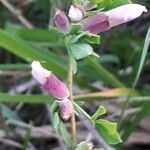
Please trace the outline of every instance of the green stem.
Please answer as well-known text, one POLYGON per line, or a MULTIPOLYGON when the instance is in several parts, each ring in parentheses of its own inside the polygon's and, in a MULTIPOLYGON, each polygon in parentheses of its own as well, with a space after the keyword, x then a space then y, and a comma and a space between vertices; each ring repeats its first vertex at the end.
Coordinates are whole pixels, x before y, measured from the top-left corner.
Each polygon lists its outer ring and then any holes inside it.
POLYGON ((90 122, 91 122, 91 116, 85 111, 77 104, 75 102, 73 103, 76 108, 84 115, 85 115, 90 122))
MULTIPOLYGON (((68 88, 70 92, 70 94, 69 98, 73 105, 73 94, 72 90, 73 82, 73 69, 72 64, 71 57, 68 51, 69 58, 68 69, 68 88)), ((73 143, 74 145, 77 143, 77 139, 76 136, 77 138, 76 131, 76 123, 74 110, 71 117, 71 131, 73 143)))

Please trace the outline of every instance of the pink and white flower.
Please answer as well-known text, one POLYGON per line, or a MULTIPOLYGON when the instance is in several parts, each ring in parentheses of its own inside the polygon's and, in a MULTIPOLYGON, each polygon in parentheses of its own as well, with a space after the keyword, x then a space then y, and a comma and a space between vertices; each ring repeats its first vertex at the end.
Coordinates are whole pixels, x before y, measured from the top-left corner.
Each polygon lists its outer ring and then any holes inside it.
POLYGON ((82 29, 85 31, 88 31, 95 34, 108 30, 112 27, 128 22, 139 17, 143 12, 147 12, 147 11, 146 7, 139 4, 126 4, 113 9, 106 12, 101 12, 93 16, 88 17, 82 20, 81 23, 83 27, 82 29))
POLYGON ((85 15, 85 11, 84 8, 80 7, 81 6, 71 5, 69 10, 69 14, 68 15, 71 20, 72 21, 77 22, 83 19, 84 15, 85 15))
POLYGON ((60 100, 67 99, 69 97, 70 93, 68 89, 64 83, 60 80, 50 71, 49 71, 41 66, 41 64, 37 61, 33 61, 31 65, 32 69, 32 73, 31 71, 33 77, 34 77, 36 81, 40 83, 44 90, 50 94, 51 95, 59 99, 60 100))

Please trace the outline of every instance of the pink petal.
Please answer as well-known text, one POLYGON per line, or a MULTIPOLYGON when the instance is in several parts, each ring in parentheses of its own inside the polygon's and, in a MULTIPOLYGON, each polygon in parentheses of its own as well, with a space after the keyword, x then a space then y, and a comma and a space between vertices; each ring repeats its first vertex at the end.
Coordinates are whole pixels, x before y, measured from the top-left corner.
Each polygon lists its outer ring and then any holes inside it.
POLYGON ((46 82, 43 86, 43 87, 45 90, 46 91, 51 95, 59 99, 64 99, 68 98, 70 94, 68 89, 64 83, 58 79, 55 75, 51 73, 49 77, 48 77, 46 82))

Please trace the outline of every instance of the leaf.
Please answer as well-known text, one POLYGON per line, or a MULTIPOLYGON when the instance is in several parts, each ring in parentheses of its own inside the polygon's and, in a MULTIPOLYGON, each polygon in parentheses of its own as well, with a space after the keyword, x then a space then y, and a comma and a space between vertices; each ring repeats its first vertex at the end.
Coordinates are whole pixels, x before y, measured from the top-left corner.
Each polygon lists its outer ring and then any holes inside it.
POLYGON ((64 141, 68 147, 71 147, 72 146, 72 142, 71 137, 68 132, 63 122, 61 121, 60 120, 59 127, 59 131, 62 136, 64 140, 64 141))
POLYGON ((81 24, 79 23, 72 23, 71 25, 71 29, 70 33, 73 34, 77 34, 81 29, 81 24))
POLYGON ((92 54, 93 53, 93 49, 89 44, 83 43, 76 43, 74 44, 69 44, 69 48, 74 58, 77 60, 81 59, 92 54))
POLYGON ((101 105, 100 107, 99 105, 99 107, 96 111, 92 116, 91 119, 94 121, 100 116, 104 114, 106 114, 106 112, 107 112, 105 108, 101 105))
POLYGON ((53 126, 56 131, 58 131, 60 120, 58 113, 59 112, 55 112, 53 116, 53 126))
POLYGON ((110 85, 114 87, 124 87, 124 86, 112 73, 108 71, 100 64, 94 59, 92 57, 88 57, 86 58, 87 64, 87 65, 91 67, 95 72, 96 73, 97 73, 100 78, 104 80, 103 81, 110 85))
POLYGON ((105 10, 109 10, 116 7, 126 4, 130 3, 129 2, 129 0, 91 0, 94 2, 95 1, 97 4, 97 6, 99 9, 104 8, 105 10))
POLYGON ((51 111, 54 115, 55 112, 57 112, 59 104, 58 103, 55 99, 51 106, 51 111))
POLYGON ((82 143, 79 143, 75 149, 76 150, 89 150, 89 146, 84 142, 80 142, 82 143))
POLYGON ((93 34, 89 32, 87 32, 87 33, 84 37, 83 35, 83 40, 84 40, 89 43, 94 44, 100 44, 100 36, 95 34, 93 34))
POLYGON ((50 52, 44 51, 42 50, 34 47, 29 44, 26 43, 22 40, 18 38, 12 36, 5 32, 1 30, 0 31, 0 47, 2 47, 8 50, 17 56, 18 56, 23 59, 29 62, 33 61, 31 60, 36 60, 43 61, 47 62, 46 65, 48 69, 59 75, 61 76, 59 77, 64 77, 65 79, 66 73, 63 63, 65 63, 65 61, 56 55, 49 51, 50 52), (58 61, 59 60, 61 61, 58 61))
POLYGON ((0 64, 0 70, 30 70, 31 68, 29 64, 0 64))
POLYGON ((96 120, 95 125, 97 131, 103 138, 108 144, 110 144, 114 145, 119 143, 122 142, 122 141, 119 134, 117 130, 117 124, 115 123, 110 122, 106 120, 100 119, 98 120, 96 120))
MULTIPOLYGON (((127 100, 126 101, 126 105, 127 107, 128 102, 129 104, 132 98, 131 95, 137 84, 141 73, 142 71, 142 70, 146 57, 150 43, 150 27, 149 27, 145 40, 144 45, 141 56, 138 70, 134 81, 132 86, 131 93, 130 91, 129 96, 127 100)), ((140 122, 147 114, 149 110, 149 106, 150 106, 149 104, 145 102, 141 107, 141 111, 133 116, 134 117, 133 119, 133 123, 127 127, 123 133, 123 139, 126 141, 129 136, 134 130, 136 127, 140 122)), ((121 119, 121 121, 120 122, 124 124, 124 120, 125 121, 123 117, 124 113, 126 107, 125 106, 122 112, 121 119)))
POLYGON ((70 37, 69 43, 73 44, 74 43, 78 42, 83 36, 87 34, 86 32, 81 32, 81 33, 77 35, 72 37, 71 39, 70 37))
POLYGON ((100 44, 100 36, 95 34, 93 34, 89 32, 79 32, 81 33, 75 36, 70 39, 69 43, 75 43, 80 41, 78 40, 82 41, 81 40, 85 42, 87 42, 93 44, 100 44))
POLYGON ((30 95, 11 95, 4 93, 0 93, 0 102, 11 103, 21 102, 26 103, 34 104, 39 103, 52 103, 53 101, 53 97, 49 96, 44 96, 40 94, 30 95))
POLYGON ((20 117, 7 106, 3 104, 1 104, 3 116, 7 119, 9 120, 13 120, 22 121, 20 117))

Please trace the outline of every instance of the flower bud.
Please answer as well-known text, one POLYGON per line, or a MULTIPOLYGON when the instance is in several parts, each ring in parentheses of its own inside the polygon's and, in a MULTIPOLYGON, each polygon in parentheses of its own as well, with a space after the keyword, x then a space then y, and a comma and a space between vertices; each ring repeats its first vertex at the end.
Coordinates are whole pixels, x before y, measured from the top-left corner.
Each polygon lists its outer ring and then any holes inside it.
POLYGON ((42 85, 43 89, 51 95, 59 99, 64 99, 68 98, 70 94, 68 89, 64 83, 57 78, 54 74, 42 67, 40 63, 37 61, 33 61, 31 65, 32 69, 32 74, 35 79, 42 85))
POLYGON ((55 14, 54 19, 56 26, 60 31, 61 32, 65 34, 69 33, 70 29, 70 24, 68 19, 64 12, 60 11, 62 10, 57 9, 55 14))
POLYGON ((69 99, 65 99, 61 101, 60 106, 61 115, 64 120, 68 120, 71 116, 73 112, 73 106, 70 100, 69 99))
POLYGON ((93 16, 87 17, 87 18, 82 20, 81 22, 83 31, 88 31, 94 34, 95 34, 105 31, 109 29, 109 24, 108 17, 103 13, 99 13, 93 16))
POLYGON ((110 27, 111 27, 127 22, 128 22, 140 16, 143 12, 147 12, 147 11, 146 7, 139 4, 128 4, 121 6, 114 9, 110 10, 104 13, 109 17, 110 27))
POLYGON ((83 8, 79 6, 71 5, 69 10, 69 14, 68 15, 71 20, 75 22, 77 22, 83 19, 84 15, 85 15, 85 11, 84 8, 83 8))

